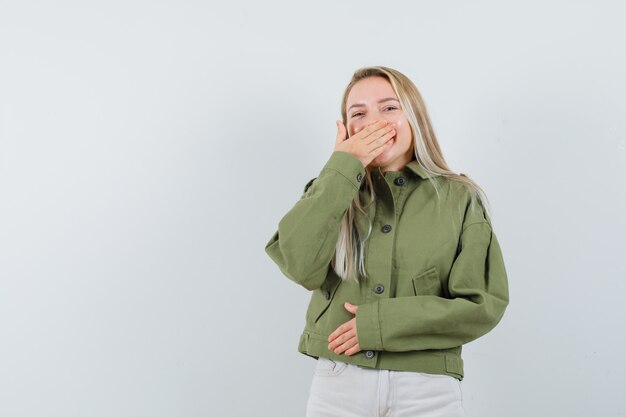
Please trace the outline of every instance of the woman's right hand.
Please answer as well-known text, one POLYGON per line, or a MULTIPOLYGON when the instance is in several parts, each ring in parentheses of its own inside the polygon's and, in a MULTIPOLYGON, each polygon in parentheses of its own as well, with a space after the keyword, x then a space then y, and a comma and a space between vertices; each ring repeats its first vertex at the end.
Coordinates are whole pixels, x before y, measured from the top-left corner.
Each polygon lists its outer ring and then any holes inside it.
POLYGON ((368 125, 359 132, 348 138, 347 137, 347 131, 341 120, 337 120, 336 123, 338 129, 334 151, 342 151, 347 152, 357 157, 366 168, 372 160, 389 148, 391 144, 390 140, 395 134, 395 124, 390 124, 385 120, 374 121, 368 125))

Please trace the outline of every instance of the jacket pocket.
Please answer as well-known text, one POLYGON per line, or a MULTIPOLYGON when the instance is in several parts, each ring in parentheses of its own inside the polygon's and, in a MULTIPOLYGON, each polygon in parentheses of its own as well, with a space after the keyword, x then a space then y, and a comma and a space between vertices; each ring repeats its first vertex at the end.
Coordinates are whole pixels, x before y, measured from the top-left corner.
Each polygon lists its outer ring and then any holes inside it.
POLYGON ((341 278, 330 272, 323 284, 317 289, 313 290, 313 291, 309 304, 306 315, 308 319, 315 323, 318 321, 331 304, 337 289, 341 282, 341 278))
POLYGON ((443 291, 442 284, 437 270, 434 266, 420 273, 413 277, 412 281, 415 295, 431 295, 442 296, 444 292, 443 291))

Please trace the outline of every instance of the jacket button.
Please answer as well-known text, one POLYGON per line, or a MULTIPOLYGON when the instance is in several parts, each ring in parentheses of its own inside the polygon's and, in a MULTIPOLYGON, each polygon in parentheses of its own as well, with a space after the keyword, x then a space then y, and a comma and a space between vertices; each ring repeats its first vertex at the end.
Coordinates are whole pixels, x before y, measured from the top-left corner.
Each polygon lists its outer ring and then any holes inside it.
POLYGON ((374 291, 378 294, 380 294, 384 292, 384 286, 381 284, 379 284, 375 286, 374 291))
POLYGON ((361 182, 363 175, 360 173, 358 173, 356 177, 357 181, 360 182, 361 182))
POLYGON ((386 224, 381 228, 382 232, 387 233, 392 229, 391 225, 387 224, 386 224))
POLYGON ((370 359, 374 357, 375 353, 373 351, 369 350, 365 352, 365 356, 370 359))
POLYGON ((330 299, 330 295, 331 295, 329 290, 326 290, 325 293, 325 297, 328 301, 330 299))
POLYGON ((405 184, 405 182, 406 182, 404 177, 399 177, 394 180, 395 184, 401 186, 405 184))

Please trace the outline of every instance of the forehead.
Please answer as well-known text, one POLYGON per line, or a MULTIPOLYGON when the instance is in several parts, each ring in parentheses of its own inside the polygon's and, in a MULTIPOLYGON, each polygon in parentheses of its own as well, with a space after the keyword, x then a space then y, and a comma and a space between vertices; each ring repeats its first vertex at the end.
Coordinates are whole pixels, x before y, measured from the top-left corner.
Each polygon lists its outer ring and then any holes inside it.
POLYGON ((398 99, 390 83, 382 77, 375 76, 363 79, 354 84, 347 97, 346 106, 348 108, 355 103, 363 103, 365 104, 374 103, 382 98, 391 97, 398 99))

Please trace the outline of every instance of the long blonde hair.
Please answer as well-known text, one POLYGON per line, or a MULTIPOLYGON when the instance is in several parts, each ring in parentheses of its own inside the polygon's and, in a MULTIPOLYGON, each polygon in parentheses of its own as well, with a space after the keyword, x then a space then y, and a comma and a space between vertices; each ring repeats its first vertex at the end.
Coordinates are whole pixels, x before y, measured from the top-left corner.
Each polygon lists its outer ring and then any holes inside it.
MULTIPOLYGON (((367 77, 382 77, 390 83, 400 102, 402 110, 407 118, 412 132, 414 156, 420 166, 430 175, 428 179, 433 186, 439 199, 439 184, 433 177, 442 177, 462 183, 468 186, 472 196, 483 207, 488 220, 491 218, 490 206, 486 195, 480 186, 463 173, 458 174, 450 170, 443 156, 434 131, 424 102, 419 91, 412 81, 399 71, 383 66, 370 66, 360 68, 355 71, 350 82, 343 93, 341 108, 343 123, 347 127, 346 101, 350 91, 354 84, 367 77)), ((371 170, 365 170, 364 183, 371 200, 366 204, 362 203, 359 193, 355 196, 342 222, 334 256, 331 262, 333 270, 344 280, 353 280, 358 283, 361 277, 367 277, 364 265, 364 252, 365 242, 370 235, 372 228, 372 221, 368 218, 368 232, 364 235, 359 229, 359 219, 367 215, 367 208, 376 200, 371 175, 371 170), (359 212, 362 216, 356 216, 359 212)))

